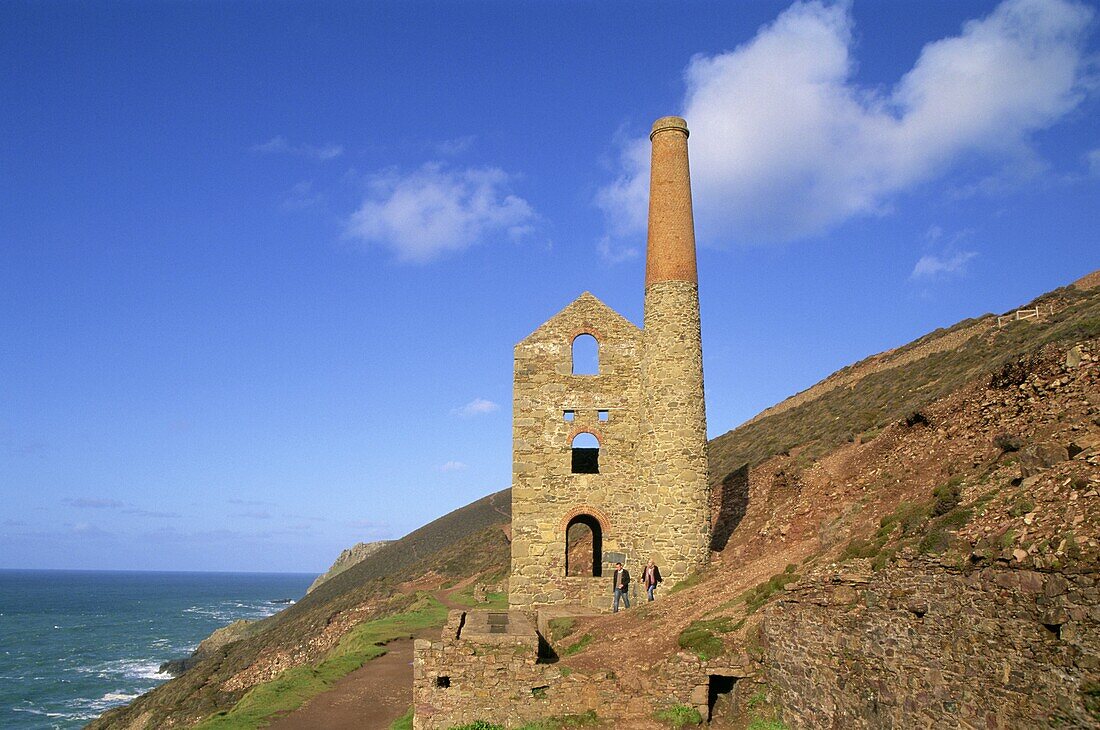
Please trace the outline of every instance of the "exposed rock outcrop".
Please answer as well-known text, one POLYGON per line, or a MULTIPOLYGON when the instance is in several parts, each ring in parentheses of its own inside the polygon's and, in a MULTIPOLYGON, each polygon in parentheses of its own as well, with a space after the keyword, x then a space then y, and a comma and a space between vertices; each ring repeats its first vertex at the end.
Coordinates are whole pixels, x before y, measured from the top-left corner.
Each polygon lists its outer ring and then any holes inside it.
POLYGON ((255 621, 241 619, 216 630, 200 643, 194 652, 187 658, 170 660, 161 664, 158 673, 166 673, 174 677, 178 676, 200 661, 215 654, 228 644, 250 636, 254 631, 255 621))
POLYGON ((350 548, 343 551, 329 569, 315 580, 307 590, 307 594, 313 591, 321 584, 371 556, 391 541, 377 541, 373 542, 361 542, 350 548))

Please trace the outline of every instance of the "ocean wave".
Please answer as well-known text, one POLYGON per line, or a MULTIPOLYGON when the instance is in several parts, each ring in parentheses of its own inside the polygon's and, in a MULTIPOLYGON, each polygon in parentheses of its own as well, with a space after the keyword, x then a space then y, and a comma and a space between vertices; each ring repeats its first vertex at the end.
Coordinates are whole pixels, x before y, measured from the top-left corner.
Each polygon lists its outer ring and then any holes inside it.
POLYGON ((116 691, 108 692, 98 699, 92 699, 83 701, 88 710, 94 711, 100 713, 107 709, 127 703, 139 697, 140 693, 117 690, 116 691))
POLYGON ((57 713, 53 715, 75 721, 88 721, 97 718, 105 711, 125 704, 140 696, 141 692, 132 692, 119 689, 107 692, 102 696, 98 698, 79 697, 68 700, 64 703, 68 711, 63 713, 57 713))
POLYGON ((186 613, 215 619, 220 622, 227 623, 242 619, 256 620, 269 617, 274 615, 290 604, 282 603, 277 603, 273 600, 247 602, 235 601, 225 601, 211 605, 198 605, 189 607, 183 610, 186 613))
POLYGON ((31 706, 20 706, 16 705, 11 707, 11 711, 19 712, 48 717, 67 717, 67 713, 55 712, 41 709, 31 706))
POLYGON ((77 667, 76 670, 81 673, 94 674, 101 678, 106 679, 113 677, 121 677, 132 680, 139 679, 163 681, 167 679, 167 675, 158 673, 161 661, 146 659, 120 659, 82 667, 77 667))

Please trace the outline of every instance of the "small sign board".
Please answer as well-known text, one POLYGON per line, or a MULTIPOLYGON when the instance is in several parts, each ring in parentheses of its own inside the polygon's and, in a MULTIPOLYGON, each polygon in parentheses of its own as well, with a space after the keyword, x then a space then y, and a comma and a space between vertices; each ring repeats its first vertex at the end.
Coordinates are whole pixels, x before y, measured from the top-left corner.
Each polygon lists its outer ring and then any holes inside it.
POLYGON ((618 552, 604 552, 603 557, 603 561, 605 564, 626 563, 626 554, 618 552))

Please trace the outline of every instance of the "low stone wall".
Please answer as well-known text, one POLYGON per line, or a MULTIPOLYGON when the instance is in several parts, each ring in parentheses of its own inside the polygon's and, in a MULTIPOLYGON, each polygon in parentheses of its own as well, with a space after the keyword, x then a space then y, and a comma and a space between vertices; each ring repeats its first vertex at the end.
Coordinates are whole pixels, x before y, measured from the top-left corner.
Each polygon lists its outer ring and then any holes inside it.
POLYGON ((1100 591, 1097 572, 1048 573, 998 566, 969 571, 923 559, 876 573, 842 573, 796 586, 766 610, 762 626, 767 677, 784 708, 784 720, 793 728, 870 728, 969 727, 978 728, 1097 727, 1100 672, 1100 591))
POLYGON ((414 727, 418 730, 438 730, 482 720, 511 727, 538 720, 595 711, 600 719, 621 727, 637 726, 640 722, 652 724, 653 714, 674 705, 693 705, 705 719, 713 697, 710 691, 710 675, 742 679, 757 673, 757 666, 744 656, 741 660, 704 663, 691 654, 681 653, 651 669, 650 673, 621 678, 612 670, 596 673, 562 671, 558 664, 538 663, 538 635, 522 612, 510 611, 509 629, 495 634, 488 630, 487 612, 452 611, 438 641, 416 640, 413 671, 414 727))

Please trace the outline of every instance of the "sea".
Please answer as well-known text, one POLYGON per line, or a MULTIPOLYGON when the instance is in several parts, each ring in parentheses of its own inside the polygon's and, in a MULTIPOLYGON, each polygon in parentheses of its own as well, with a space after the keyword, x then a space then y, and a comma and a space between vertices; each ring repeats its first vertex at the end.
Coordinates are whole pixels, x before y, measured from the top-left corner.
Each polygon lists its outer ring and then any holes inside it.
POLYGON ((0 729, 79 728, 109 708, 126 703, 170 678, 157 672, 162 661, 188 656, 209 633, 238 619, 260 619, 277 613, 302 596, 317 574, 0 570, 0 729))

